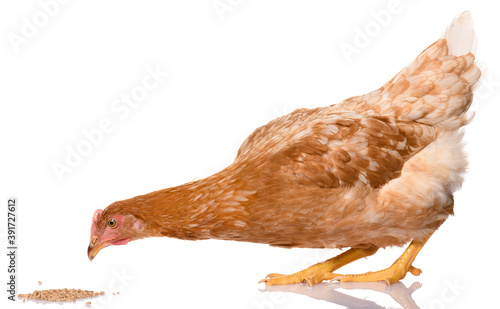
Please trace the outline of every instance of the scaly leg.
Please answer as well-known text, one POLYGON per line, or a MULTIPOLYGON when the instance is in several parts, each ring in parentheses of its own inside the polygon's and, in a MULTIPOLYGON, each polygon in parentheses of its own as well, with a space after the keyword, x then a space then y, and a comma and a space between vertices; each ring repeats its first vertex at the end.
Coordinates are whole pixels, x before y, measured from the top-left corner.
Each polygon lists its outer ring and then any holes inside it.
POLYGON ((422 271, 419 269, 412 266, 412 264, 418 254, 430 236, 428 238, 421 242, 412 241, 406 250, 389 268, 375 272, 368 272, 363 274, 353 275, 337 275, 333 274, 334 276, 333 280, 338 280, 341 282, 361 282, 384 281, 389 285, 397 282, 405 277, 408 271, 409 272, 416 276, 420 275, 422 271))
POLYGON ((367 248, 352 248, 345 252, 337 256, 320 263, 313 265, 306 269, 290 275, 285 275, 273 273, 266 276, 267 277, 259 282, 263 282, 267 285, 279 285, 306 282, 310 287, 325 280, 330 280, 338 276, 331 273, 335 270, 347 264, 363 257, 373 255, 379 248, 372 246, 367 248))

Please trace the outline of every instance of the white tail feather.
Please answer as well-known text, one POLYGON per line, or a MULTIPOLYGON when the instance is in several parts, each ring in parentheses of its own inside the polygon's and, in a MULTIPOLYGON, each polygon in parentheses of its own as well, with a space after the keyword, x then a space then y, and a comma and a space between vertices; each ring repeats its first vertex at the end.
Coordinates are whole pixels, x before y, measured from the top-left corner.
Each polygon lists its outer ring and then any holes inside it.
POLYGON ((467 54, 471 52, 475 54, 477 45, 477 41, 470 12, 468 11, 464 11, 453 20, 446 30, 442 36, 442 38, 447 40, 448 50, 449 48, 449 54, 459 56, 467 54))

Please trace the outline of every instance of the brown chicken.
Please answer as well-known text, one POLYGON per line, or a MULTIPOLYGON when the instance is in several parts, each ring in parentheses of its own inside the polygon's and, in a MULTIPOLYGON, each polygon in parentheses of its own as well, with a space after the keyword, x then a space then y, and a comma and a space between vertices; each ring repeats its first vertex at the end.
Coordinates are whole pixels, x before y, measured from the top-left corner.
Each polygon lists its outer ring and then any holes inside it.
POLYGON ((405 277, 408 271, 417 276, 421 271, 411 265, 417 254, 432 234, 453 212, 453 194, 461 185, 467 164, 463 149, 463 133, 460 129, 472 119, 467 113, 472 101, 472 93, 481 74, 474 57, 475 36, 469 12, 464 12, 453 21, 442 37, 422 52, 412 63, 379 89, 364 95, 350 98, 331 106, 309 109, 299 109, 255 130, 242 144, 235 160, 230 166, 207 178, 113 203, 104 210, 97 210, 93 218, 88 256, 91 261, 101 249, 110 245, 122 245, 141 238, 165 236, 189 240, 216 239, 252 242, 288 248, 351 248, 338 256, 291 275, 270 274, 262 281, 269 285, 306 282, 311 286, 324 280, 357 281, 384 281, 391 284, 405 277), (403 245, 412 242, 401 257, 388 268, 381 271, 358 275, 340 275, 333 272, 347 263, 374 254, 379 248, 403 245))

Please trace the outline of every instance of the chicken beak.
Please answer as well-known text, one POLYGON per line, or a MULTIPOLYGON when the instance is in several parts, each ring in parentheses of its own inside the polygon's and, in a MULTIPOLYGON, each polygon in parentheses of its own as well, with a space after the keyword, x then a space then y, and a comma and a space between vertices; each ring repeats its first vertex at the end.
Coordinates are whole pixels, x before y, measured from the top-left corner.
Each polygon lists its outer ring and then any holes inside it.
POLYGON ((97 253, 91 245, 89 245, 88 248, 88 257, 91 262, 97 253))
POLYGON ((88 257, 91 262, 102 248, 103 249, 109 245, 105 242, 103 242, 96 245, 89 244, 88 251, 88 257))

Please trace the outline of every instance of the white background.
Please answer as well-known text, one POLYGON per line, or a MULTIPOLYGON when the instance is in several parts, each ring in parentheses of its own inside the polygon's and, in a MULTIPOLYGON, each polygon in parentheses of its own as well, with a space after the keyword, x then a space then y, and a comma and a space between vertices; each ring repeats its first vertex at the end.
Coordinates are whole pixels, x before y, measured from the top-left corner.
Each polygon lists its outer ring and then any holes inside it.
MULTIPOLYGON (((298 107, 325 106, 378 88, 439 37, 452 18, 465 9, 471 9, 479 39, 477 58, 487 63, 486 83, 475 97, 476 118, 466 129, 470 167, 463 188, 455 196, 455 217, 451 217, 428 242, 414 264, 425 272, 419 277, 408 275, 402 282, 406 287, 422 285, 412 296, 419 308, 475 308, 497 304, 499 268, 495 258, 499 234, 498 165, 500 71, 499 73, 498 10, 491 1, 342 1, 213 1, 70 1, 51 8, 53 17, 44 13, 39 1, 3 1, 0 5, 0 69, 1 191, 0 195, 2 248, 5 244, 6 201, 11 195, 19 198, 19 292, 27 293, 40 288, 80 288, 108 292, 105 298, 93 300, 94 307, 125 308, 142 307, 297 308, 340 308, 403 307, 388 295, 356 285, 353 291, 334 284, 322 284, 310 290, 302 286, 276 288, 290 293, 265 292, 265 287, 256 283, 269 272, 291 272, 341 252, 337 250, 278 249, 263 245, 217 241, 190 242, 164 238, 149 239, 103 250, 91 264, 86 255, 93 211, 113 202, 210 175, 231 163, 241 142, 257 127, 298 107), (68 152, 87 140, 82 132, 96 130, 103 119, 111 121, 113 129, 59 180, 53 169, 54 161, 64 164, 68 152), (112 109, 112 103, 140 87, 149 67, 170 72, 126 117, 112 109), (348 62, 340 44, 354 44, 360 30, 371 35, 348 62), (18 45, 11 43, 34 18, 38 18, 36 32, 18 45), (381 23, 374 18, 393 4, 397 10, 381 23), (213 3, 228 4, 232 10, 218 13, 213 3)), ((404 249, 392 248, 341 269, 345 272, 375 271, 389 266, 404 249)), ((7 260, 4 253, 0 259, 1 283, 7 281, 7 260)), ((389 291, 406 293, 401 283, 389 291)), ((14 307, 1 292, 2 304, 14 307)), ((82 307, 82 301, 64 307, 82 307)), ((39 305, 16 303, 27 308, 39 305)))

